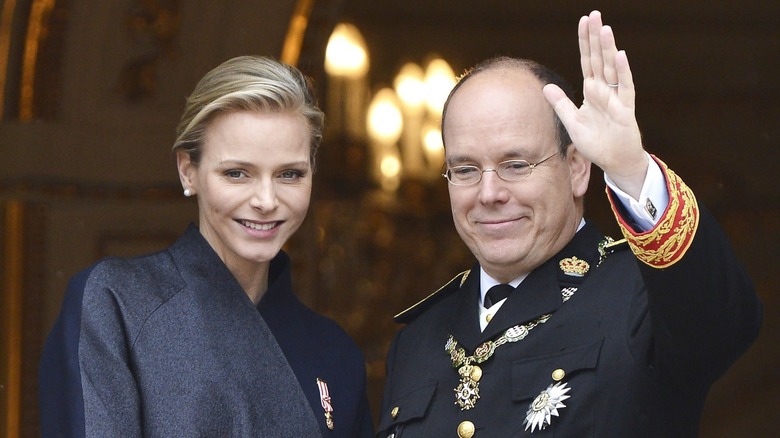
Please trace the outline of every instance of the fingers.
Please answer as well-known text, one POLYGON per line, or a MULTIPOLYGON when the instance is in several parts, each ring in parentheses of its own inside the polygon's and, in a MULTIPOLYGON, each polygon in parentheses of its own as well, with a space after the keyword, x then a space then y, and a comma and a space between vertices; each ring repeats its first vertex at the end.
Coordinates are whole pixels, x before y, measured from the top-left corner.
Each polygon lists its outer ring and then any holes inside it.
POLYGON ((566 95, 564 91, 554 84, 546 84, 543 89, 543 94, 561 121, 571 134, 572 132, 571 127, 573 127, 576 119, 577 107, 566 95))
POLYGON ((620 100, 626 107, 633 108, 635 100, 635 90, 632 73, 630 67, 626 53, 622 51, 617 52, 615 58, 615 64, 618 81, 620 85, 618 89, 618 95, 620 100))
POLYGON ((603 26, 600 12, 596 11, 592 11, 588 18, 588 28, 587 30, 589 43, 591 68, 595 79, 603 79, 604 65, 603 53, 601 41, 601 30, 603 26))
POLYGON ((591 79, 614 86, 619 83, 619 79, 615 61, 617 50, 613 32, 610 26, 603 25, 600 11, 593 11, 587 16, 581 17, 578 27, 578 34, 581 59, 581 67, 584 79, 591 79))
POLYGON ((599 38, 601 43, 603 62, 603 77, 607 84, 618 84, 619 82, 615 64, 615 58, 617 51, 613 32, 610 26, 603 26, 600 30, 599 38))
POLYGON ((588 29, 588 16, 584 16, 580 18, 578 29, 578 41, 581 58, 580 59, 583 78, 587 79, 592 78, 593 74, 590 58, 591 56, 588 29))

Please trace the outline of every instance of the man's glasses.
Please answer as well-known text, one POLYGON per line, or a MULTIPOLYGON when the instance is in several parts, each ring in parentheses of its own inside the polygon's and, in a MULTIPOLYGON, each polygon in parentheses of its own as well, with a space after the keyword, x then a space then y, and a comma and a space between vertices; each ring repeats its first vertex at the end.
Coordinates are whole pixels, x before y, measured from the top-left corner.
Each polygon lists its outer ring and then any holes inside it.
POLYGON ((473 165, 465 165, 448 167, 442 175, 453 185, 462 186, 473 185, 481 182, 483 172, 495 172, 502 180, 510 182, 518 181, 530 175, 535 167, 543 163, 558 154, 558 151, 536 163, 530 163, 525 160, 510 160, 504 161, 498 164, 495 169, 482 169, 473 165))

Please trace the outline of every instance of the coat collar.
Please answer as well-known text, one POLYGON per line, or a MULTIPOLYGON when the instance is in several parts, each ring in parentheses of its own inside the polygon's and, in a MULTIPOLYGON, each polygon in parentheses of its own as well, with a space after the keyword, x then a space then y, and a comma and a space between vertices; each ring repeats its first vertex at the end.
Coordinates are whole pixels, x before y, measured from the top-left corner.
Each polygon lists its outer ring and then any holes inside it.
MULTIPOLYGON (((205 342, 230 342, 243 347, 241 361, 260 361, 273 364, 273 368, 253 369, 254 377, 248 381, 274 381, 268 386, 270 393, 284 394, 272 400, 261 397, 253 402, 251 408, 262 412, 269 403, 285 403, 290 408, 287 412, 290 418, 300 423, 301 436, 320 436, 318 422, 313 409, 304 405, 308 399, 299 382, 281 344, 270 326, 262 316, 232 274, 195 225, 190 225, 185 232, 169 249, 182 278, 194 300, 201 302, 196 307, 207 313, 198 324, 203 325, 205 342)), ((284 285, 289 285, 289 258, 284 254, 273 259, 268 281, 274 277, 274 288, 292 296, 292 292, 284 285)), ((285 293, 271 294, 285 297, 285 293)), ((301 326, 292 322, 282 321, 286 323, 301 326)))
POLYGON ((176 261, 177 266, 184 281, 192 286, 214 290, 238 292, 251 303, 248 297, 230 271, 199 230, 196 225, 190 224, 182 235, 169 249, 176 261))
MULTIPOLYGON (((182 235, 169 249, 177 262, 177 266, 184 281, 192 285, 197 285, 210 290, 220 290, 222 294, 235 295, 240 300, 253 305, 250 299, 223 261, 200 232, 196 225, 190 224, 182 235)), ((271 261, 269 272, 269 285, 268 290, 261 301, 261 305, 269 294, 277 297, 276 299, 284 299, 283 295, 291 295, 291 272, 289 256, 281 250, 271 261)))
MULTIPOLYGON (((508 328, 518 324, 523 324, 547 313, 555 313, 564 303, 560 290, 566 287, 577 287, 585 281, 590 271, 596 268, 599 259, 598 244, 604 237, 593 224, 586 222, 585 226, 577 232, 571 241, 558 253, 529 274, 513 293, 508 298, 483 332, 480 331, 478 310, 480 290, 479 275, 470 275, 459 291, 455 312, 449 316, 448 327, 450 332, 467 351, 471 351, 486 340, 494 338, 508 328), (587 262, 590 267, 589 271, 580 277, 565 274, 560 267, 561 260, 574 258, 587 262)), ((479 269, 478 265, 473 269, 474 273, 479 269)))

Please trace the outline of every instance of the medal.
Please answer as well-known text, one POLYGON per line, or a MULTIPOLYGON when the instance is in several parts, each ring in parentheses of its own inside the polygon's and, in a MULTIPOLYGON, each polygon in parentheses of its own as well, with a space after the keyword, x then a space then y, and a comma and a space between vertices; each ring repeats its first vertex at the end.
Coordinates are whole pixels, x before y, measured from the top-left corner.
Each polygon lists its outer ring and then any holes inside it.
POLYGON ((456 402, 461 408, 461 410, 467 410, 474 407, 479 396, 479 379, 481 376, 481 369, 477 366, 467 365, 463 365, 458 370, 460 377, 460 384, 455 388, 456 396, 456 402), (475 369, 480 371, 475 373, 475 369))
POLYGON ((457 369, 461 380, 455 389, 456 397, 455 403, 463 410, 468 410, 473 408, 480 397, 479 390, 479 382, 482 376, 482 369, 476 365, 484 362, 491 358, 497 349, 502 345, 519 341, 525 338, 534 327, 547 321, 553 314, 546 314, 528 323, 511 327, 494 341, 486 341, 476 348, 473 355, 467 357, 464 349, 460 347, 454 337, 450 335, 445 345, 445 350, 450 356, 453 367, 457 369))
POLYGON ((327 383, 319 378, 317 378, 317 383, 320 395, 321 404, 325 412, 326 425, 329 430, 334 430, 333 414, 333 408, 331 404, 331 397, 330 399, 327 383))
POLYGON ((551 422, 552 416, 559 416, 558 410, 566 406, 561 402, 571 397, 565 394, 572 389, 563 382, 558 382, 549 386, 536 397, 531 403, 527 412, 526 418, 523 423, 526 431, 530 428, 532 434, 536 429, 541 430, 545 429, 551 422))

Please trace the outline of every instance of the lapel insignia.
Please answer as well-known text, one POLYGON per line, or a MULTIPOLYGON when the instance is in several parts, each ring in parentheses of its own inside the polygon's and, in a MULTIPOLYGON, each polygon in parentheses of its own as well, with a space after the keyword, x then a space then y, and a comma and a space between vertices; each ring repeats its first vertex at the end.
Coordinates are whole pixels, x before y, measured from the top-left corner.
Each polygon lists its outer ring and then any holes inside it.
POLYGON ((334 430, 333 414, 333 408, 331 404, 331 400, 327 384, 323 379, 317 378, 317 383, 320 395, 321 403, 325 413, 326 423, 329 430, 334 430))
POLYGON ((561 290, 562 300, 564 302, 568 301, 576 292, 578 288, 574 287, 566 287, 561 290))
POLYGON ((588 263, 584 260, 580 259, 575 256, 562 259, 559 263, 559 266, 563 273, 570 276, 579 277, 583 277, 588 271, 590 267, 588 263))
POLYGON ((571 397, 565 394, 572 389, 565 383, 560 381, 550 385, 535 398, 530 405, 524 423, 526 432, 530 428, 531 434, 537 429, 541 431, 551 424, 551 420, 552 416, 559 416, 558 409, 565 408, 563 401, 571 397))

